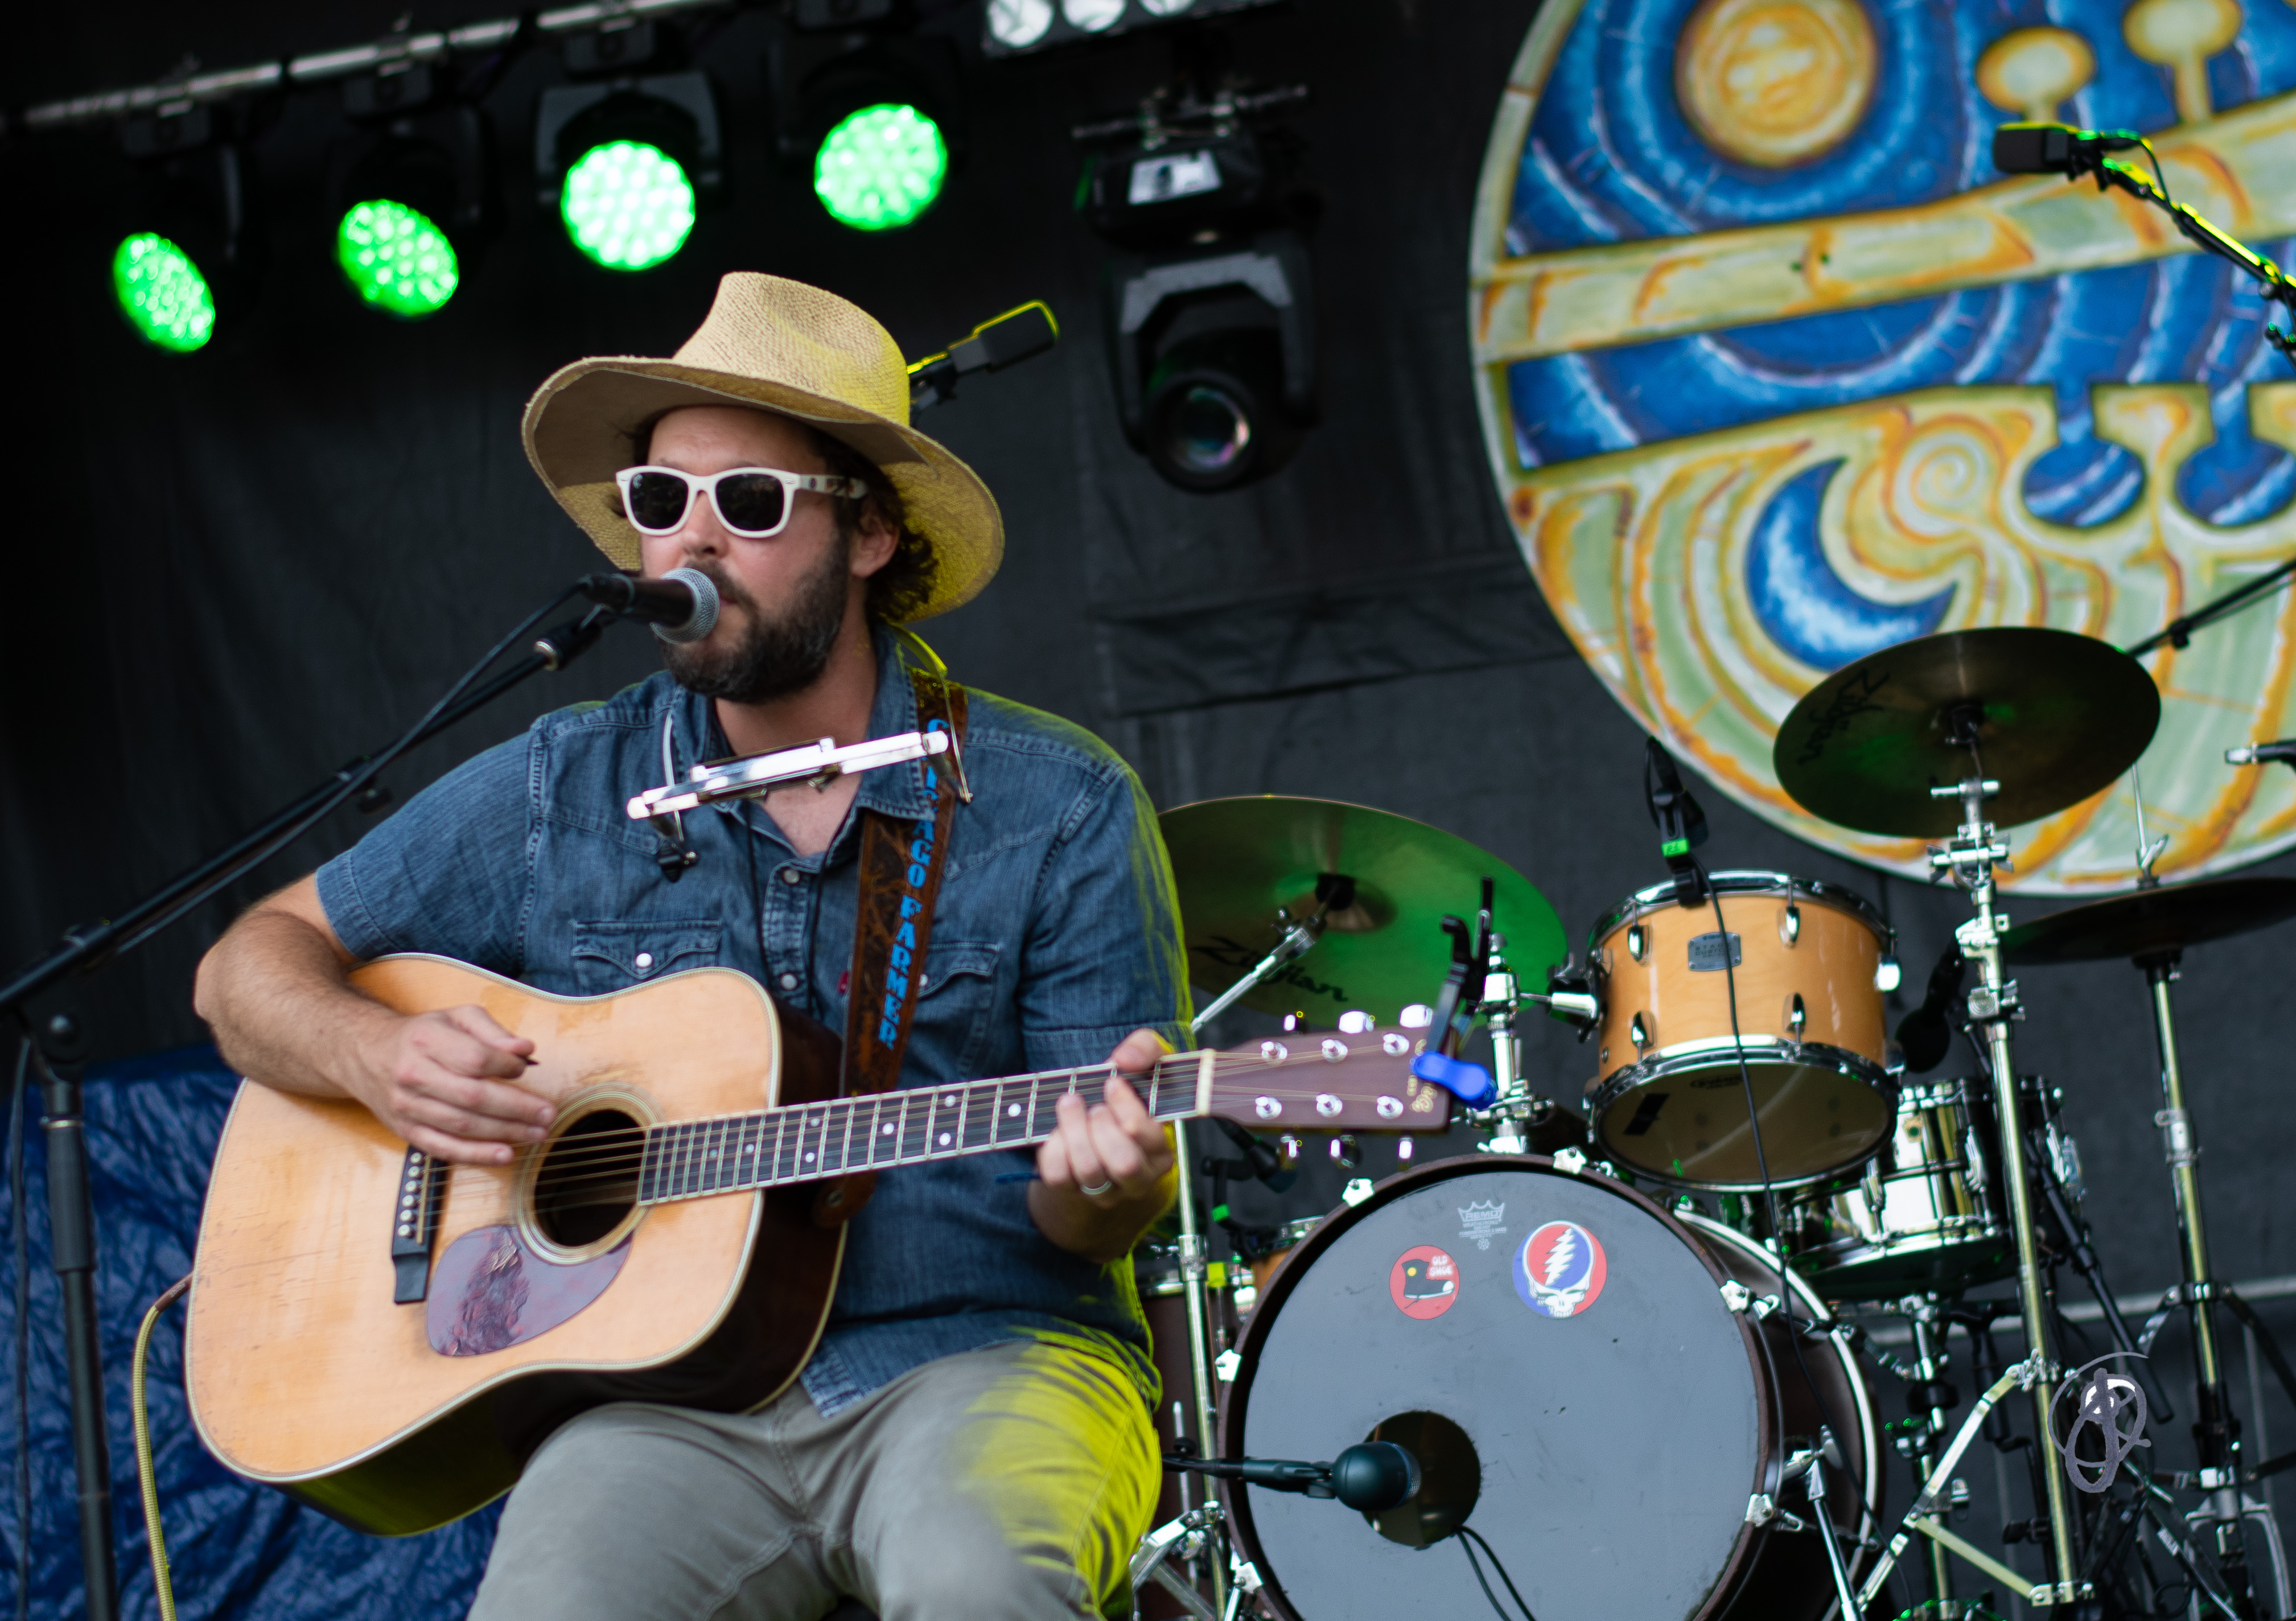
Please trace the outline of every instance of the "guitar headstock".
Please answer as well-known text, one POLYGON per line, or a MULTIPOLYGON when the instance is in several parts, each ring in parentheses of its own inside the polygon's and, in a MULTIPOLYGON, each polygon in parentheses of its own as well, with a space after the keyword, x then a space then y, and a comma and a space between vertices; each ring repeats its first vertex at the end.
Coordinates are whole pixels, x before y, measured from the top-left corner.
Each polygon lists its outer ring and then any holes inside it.
POLYGON ((1448 1128, 1455 1100, 1449 1090, 1414 1077, 1412 1061, 1427 1049, 1428 1028, 1379 1027, 1357 1032, 1289 1032, 1223 1051, 1215 1057, 1207 1111, 1253 1130, 1438 1133, 1448 1128))

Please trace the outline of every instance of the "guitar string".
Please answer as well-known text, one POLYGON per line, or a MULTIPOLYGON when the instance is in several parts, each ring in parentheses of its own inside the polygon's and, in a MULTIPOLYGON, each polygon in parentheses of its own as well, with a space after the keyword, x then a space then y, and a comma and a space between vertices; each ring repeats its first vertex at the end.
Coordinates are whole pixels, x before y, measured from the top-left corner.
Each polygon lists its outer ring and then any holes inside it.
MULTIPOLYGON (((702 1142, 702 1129, 722 1123, 757 1119, 756 1140, 741 1145, 752 1150, 767 1146, 770 1132, 771 1158, 802 1148, 808 1136, 817 1146, 834 1142, 849 1152, 840 1159, 840 1167, 906 1164, 1002 1147, 1021 1148, 1053 1135, 1031 1120, 1027 1134, 999 1138, 996 1133, 1003 1121, 975 1122, 969 1127, 937 1131, 914 1118, 906 1123, 870 1117, 865 1141, 854 1144, 845 1121, 833 1113, 800 1121, 798 1141, 789 1140, 786 1123, 806 1113, 802 1105, 759 1117, 715 1117, 653 1129, 664 1134, 649 1139, 632 1130, 612 1133, 616 1142, 576 1149, 559 1149, 548 1153, 546 1174, 554 1183, 639 1172, 655 1144, 668 1142, 668 1132, 678 1125, 699 1128, 666 1153, 691 1150, 702 1142), (963 1146, 904 1147, 887 1158, 872 1158, 871 1148, 882 1155, 884 1138, 892 1137, 904 1145, 914 1143, 922 1132, 954 1136, 957 1129, 968 1132, 963 1146), (984 1123, 992 1128, 986 1139, 972 1135, 984 1123)), ((1306 1101, 1315 1093, 1268 1093, 1279 1102, 1306 1101)), ((1304 1128, 1325 1130, 1349 1129, 1325 1118, 1304 1128)), ((1157 1118, 1160 1120, 1193 1118, 1193 1109, 1157 1118)), ((1382 1121, 1378 1129, 1410 1129, 1399 1122, 1382 1121)), ((859 1111, 849 1111, 853 1124, 861 1124, 859 1111)), ((703 1154, 725 1151, 725 1143, 703 1154)))
MULTIPOLYGON (((862 1110, 898 1095, 909 1109, 919 1100, 927 1100, 928 1119, 932 1112, 969 1114, 980 1100, 1011 1105, 1004 1094, 1021 1082, 1066 1078, 1068 1072, 1051 1072, 1042 1077, 1019 1077, 991 1083, 969 1083, 959 1088, 905 1088, 899 1092, 783 1105, 767 1109, 697 1118, 651 1126, 616 1127, 563 1140, 560 1153, 578 1160, 602 1149, 618 1150, 631 1139, 644 1139, 684 1126, 698 1127, 722 1122, 743 1122, 771 1126, 814 1111, 822 1111, 816 1118, 835 1119, 840 1113, 858 1117, 862 1110), (965 1101, 936 1105, 929 1100, 949 1090, 963 1093, 965 1101)), ((1089 1105, 1105 1101, 1105 1074, 1078 1077, 1073 1085, 1064 1085, 1053 1100, 1072 1093, 1089 1105)), ((1328 1095, 1328 1087, 1306 1088, 1276 1085, 1264 1088, 1259 1094, 1287 1101, 1328 1095)), ((1194 1075, 1160 1076, 1152 1090, 1161 1091, 1167 1080, 1192 1087, 1194 1075)), ((1192 1108, 1179 1111, 1182 1117, 1194 1113, 1192 1108)), ((1044 1100, 1040 1094, 1037 1106, 1041 1110, 1044 1100)))
MULTIPOLYGON (((800 1141, 808 1132, 818 1133, 823 1142, 837 1134, 836 1126, 858 1122, 862 1108, 892 1094, 871 1094, 866 1098, 833 1100, 812 1104, 791 1104, 767 1110, 668 1123, 658 1126, 619 1128, 585 1134, 562 1144, 548 1156, 554 1180, 570 1180, 575 1174, 589 1177, 641 1169, 648 1148, 679 1127, 704 1128, 721 1122, 755 1124, 760 1134, 772 1128, 779 1150, 789 1121, 800 1118, 800 1141)), ((952 1105, 928 1104, 927 1122, 935 1109, 956 1112, 961 1124, 974 1100, 998 1100, 998 1093, 1021 1080, 1070 1079, 1071 1072, 1056 1071, 1036 1077, 1018 1077, 995 1082, 970 1083, 949 1090, 967 1093, 967 1101, 952 1105)), ((1073 1093, 1090 1105, 1104 1101, 1105 1071, 1087 1077, 1079 1075, 1057 1095, 1073 1093)), ((1281 1103, 1326 1096, 1326 1090, 1269 1085, 1259 1093, 1281 1103)), ((1273 1069, 1265 1060, 1249 1057, 1215 1060, 1215 1074, 1243 1068, 1273 1069)), ((1185 1085, 1196 1078, 1186 1072, 1199 1068, 1196 1062, 1183 1064, 1177 1059, 1166 1060, 1173 1073, 1158 1075, 1158 1083, 1168 1080, 1185 1085)), ((906 1109, 919 1097, 931 1098, 943 1088, 913 1088, 901 1091, 906 1109)), ((873 1126, 887 1124, 901 1125, 900 1140, 906 1142, 917 1121, 883 1123, 881 1111, 869 1121, 873 1126)), ((994 1116, 988 1141, 965 1144, 970 1150, 996 1147, 994 1116)), ((1051 1134, 1046 1133, 1012 1141, 1008 1146, 1019 1147, 1051 1134)), ((915 1155, 920 1160, 951 1151, 944 1148, 915 1155)), ((1188 1108, 1169 1118, 1190 1118, 1195 1111, 1188 1108)))
MULTIPOLYGON (((899 1092, 782 1105, 767 1109, 705 1117, 649 1126, 616 1127, 563 1141, 560 1152, 578 1158, 599 1148, 615 1149, 633 1138, 642 1139, 683 1126, 700 1126, 724 1121, 781 1122, 810 1110, 858 1114, 862 1109, 898 1095, 913 1107, 914 1101, 947 1093, 962 1093, 966 1102, 926 1107, 969 1114, 971 1104, 983 1099, 1007 1101, 1001 1094, 1024 1082, 1037 1084, 1054 1079, 1065 1083, 1054 1099, 1072 1093, 1088 1104, 1104 1102, 1107 1071, 1052 1071, 943 1087, 903 1088, 899 1092)), ((1167 1082, 1192 1088, 1199 1065, 1193 1060, 1182 1066, 1177 1057, 1165 1061, 1171 1072, 1157 1074, 1152 1089, 1161 1091, 1167 1082)), ((1326 1095, 1328 1087, 1301 1089, 1272 1085, 1259 1093, 1286 1101, 1326 1095)), ((1245 1069, 1274 1070, 1264 1060, 1247 1058, 1215 1060, 1215 1075, 1245 1069)))

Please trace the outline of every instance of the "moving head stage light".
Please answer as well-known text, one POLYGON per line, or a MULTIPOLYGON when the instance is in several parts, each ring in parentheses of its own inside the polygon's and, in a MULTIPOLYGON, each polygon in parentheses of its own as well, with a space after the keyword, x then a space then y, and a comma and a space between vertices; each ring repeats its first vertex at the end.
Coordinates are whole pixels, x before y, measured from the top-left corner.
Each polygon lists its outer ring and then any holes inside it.
POLYGON ((369 308, 400 318, 420 318, 445 307, 499 221, 488 127, 476 107, 447 100, 434 69, 414 64, 397 70, 347 80, 343 95, 344 112, 362 128, 331 156, 329 190, 336 221, 335 258, 351 289, 369 308))
POLYGON ((249 222, 250 188, 243 153, 226 125, 227 111, 193 105, 177 111, 131 119, 122 126, 121 147, 136 168, 116 214, 111 270, 114 296, 131 329, 152 346, 176 354, 201 349, 248 294, 256 268, 257 238, 249 222))
POLYGON ((1275 4, 1276 0, 988 0, 982 45, 985 56, 996 57, 1035 52, 1160 24, 1189 21, 1222 12, 1275 4))
POLYGON ((606 268, 638 272, 668 261, 685 245, 701 201, 715 195, 722 181, 722 142, 715 97, 707 76, 696 71, 635 75, 663 54, 664 44, 652 23, 636 22, 568 40, 564 57, 569 74, 596 78, 545 90, 539 102, 535 146, 543 207, 556 209, 572 243, 584 257, 606 268))
POLYGON ((1248 124, 1304 101, 1304 87, 1253 94, 1225 92, 1208 103, 1187 99, 1170 111, 1152 99, 1137 118, 1078 127, 1077 140, 1103 146, 1086 158, 1077 205, 1090 228, 1115 246, 1104 276, 1105 322, 1123 433, 1163 478, 1183 489, 1207 494, 1238 487, 1274 472, 1287 462, 1315 420, 1317 365, 1312 274, 1305 237, 1318 207, 1300 172, 1300 143, 1287 132, 1248 124))
POLYGON ((767 77, 775 111, 776 151, 784 168, 808 180, 818 201, 833 219, 854 229, 874 232, 906 226, 931 208, 963 155, 959 71, 953 41, 908 33, 906 9, 890 0, 800 0, 790 14, 791 32, 772 42, 767 55, 767 77))

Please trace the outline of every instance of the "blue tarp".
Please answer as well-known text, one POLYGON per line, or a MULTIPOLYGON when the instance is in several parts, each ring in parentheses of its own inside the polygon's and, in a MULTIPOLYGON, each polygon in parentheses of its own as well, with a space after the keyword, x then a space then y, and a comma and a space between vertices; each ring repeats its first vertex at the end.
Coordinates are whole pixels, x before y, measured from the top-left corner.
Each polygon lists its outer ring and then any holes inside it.
MULTIPOLYGON (((183 1621, 447 1621, 466 1611, 493 1535, 493 1510, 419 1538, 381 1539, 357 1534, 270 1490, 229 1475, 200 1445, 190 1421, 182 1380, 182 1307, 176 1307, 154 1336, 147 1384, 163 1523, 183 1621)), ((211 1156, 237 1083, 211 1047, 194 1047, 92 1070, 85 1093, 94 1167, 106 1406, 124 1615, 142 1620, 157 1615, 136 1482, 128 1392, 133 1338, 148 1304, 189 1269, 211 1156)), ((45 1618, 85 1614, 57 1278, 49 1268, 44 1154, 36 1085, 26 1097, 24 1123, 30 1293, 30 1614, 45 1618)), ((16 1523, 16 1467, 22 1445, 12 1394, 15 1339, 15 1236, 4 1199, 0 1199, 0 1325, 4 1325, 0 1429, 7 1467, 0 1478, 0 1537, 7 1554, 0 1576, 0 1621, 15 1615, 28 1563, 16 1523)))

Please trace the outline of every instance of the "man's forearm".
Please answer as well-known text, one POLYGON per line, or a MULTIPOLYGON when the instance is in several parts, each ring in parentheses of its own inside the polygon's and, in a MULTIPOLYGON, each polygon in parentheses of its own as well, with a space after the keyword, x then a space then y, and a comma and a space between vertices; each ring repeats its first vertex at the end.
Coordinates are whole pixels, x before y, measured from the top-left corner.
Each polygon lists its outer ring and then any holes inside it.
POLYGON ((346 979, 346 966, 332 943, 300 918, 281 911, 260 907, 241 919, 201 961, 195 983, 194 1007, 214 1031, 224 1058, 240 1073, 279 1090, 331 1098, 354 1095, 339 1071, 363 1041, 379 1038, 397 1016, 351 989, 346 979))

